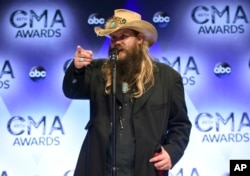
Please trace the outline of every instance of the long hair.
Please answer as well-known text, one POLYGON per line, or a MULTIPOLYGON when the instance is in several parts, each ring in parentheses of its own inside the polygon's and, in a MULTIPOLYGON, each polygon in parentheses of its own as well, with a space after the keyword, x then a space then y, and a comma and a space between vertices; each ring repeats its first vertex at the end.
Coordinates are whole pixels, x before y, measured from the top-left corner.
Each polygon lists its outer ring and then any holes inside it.
MULTIPOLYGON (((148 90, 154 85, 154 66, 155 66, 149 52, 149 47, 148 42, 144 41, 143 41, 141 45, 139 45, 139 49, 141 49, 142 57, 139 68, 140 68, 138 73, 131 75, 134 77, 131 77, 129 82, 128 83, 128 90, 132 89, 132 93, 131 98, 138 98, 140 97, 148 90)), ((111 90, 112 78, 112 65, 111 63, 108 59, 104 64, 102 68, 102 71, 104 79, 106 80, 105 91, 106 94, 110 94, 111 90)))

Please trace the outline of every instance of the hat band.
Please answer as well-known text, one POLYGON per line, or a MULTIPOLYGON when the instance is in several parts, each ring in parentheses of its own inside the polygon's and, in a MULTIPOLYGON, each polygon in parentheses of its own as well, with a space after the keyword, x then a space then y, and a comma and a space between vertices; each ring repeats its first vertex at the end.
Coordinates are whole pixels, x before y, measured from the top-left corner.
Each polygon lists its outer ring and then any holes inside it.
POLYGON ((113 29, 121 26, 125 24, 126 24, 127 20, 124 18, 122 18, 114 16, 113 17, 109 19, 106 23, 105 28, 108 29, 113 29))

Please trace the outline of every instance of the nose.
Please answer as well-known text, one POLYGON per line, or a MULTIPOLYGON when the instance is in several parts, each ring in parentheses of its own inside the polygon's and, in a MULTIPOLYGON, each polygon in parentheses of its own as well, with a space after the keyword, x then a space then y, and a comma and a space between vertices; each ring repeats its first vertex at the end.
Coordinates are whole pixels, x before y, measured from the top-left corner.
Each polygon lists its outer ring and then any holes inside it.
POLYGON ((112 40, 111 44, 115 47, 116 46, 121 44, 121 40, 112 40))
POLYGON ((111 42, 111 48, 119 48, 121 46, 120 41, 113 41, 115 42, 111 42))

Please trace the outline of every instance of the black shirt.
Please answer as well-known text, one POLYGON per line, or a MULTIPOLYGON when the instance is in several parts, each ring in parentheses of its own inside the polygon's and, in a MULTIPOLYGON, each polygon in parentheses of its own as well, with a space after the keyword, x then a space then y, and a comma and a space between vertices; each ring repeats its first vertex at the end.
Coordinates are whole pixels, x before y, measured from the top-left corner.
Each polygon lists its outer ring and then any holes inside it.
MULTIPOLYGON (((133 121, 131 113, 132 113, 133 103, 130 99, 129 92, 125 93, 122 93, 123 99, 122 103, 117 105, 116 122, 116 175, 119 176, 133 176, 134 174, 134 167, 135 147, 134 128, 133 121)), ((111 169, 112 165, 111 163, 112 157, 111 159, 112 153, 112 142, 111 139, 108 155, 108 166, 109 174, 107 175, 111 175, 111 169)), ((116 93, 121 93, 120 91, 116 93)))

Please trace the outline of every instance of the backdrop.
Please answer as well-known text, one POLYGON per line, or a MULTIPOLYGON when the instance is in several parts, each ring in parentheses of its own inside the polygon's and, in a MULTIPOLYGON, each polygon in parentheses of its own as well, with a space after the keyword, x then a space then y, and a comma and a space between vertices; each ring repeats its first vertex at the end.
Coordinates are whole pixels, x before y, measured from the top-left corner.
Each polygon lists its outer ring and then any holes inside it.
POLYGON ((250 34, 250 0, 189 0, 185 1, 157 0, 152 1, 134 0, 93 0, 89 1, 83 0, 67 1, 57 0, 41 1, 27 0, 22 1, 14 0, 0 0, 0 176, 72 176, 81 145, 86 133, 84 128, 89 118, 89 106, 88 101, 67 99, 62 93, 62 82, 65 71, 72 60, 78 43, 84 48, 93 50, 95 58, 107 57, 109 39, 102 37, 97 37, 93 30, 94 26, 102 26, 109 17, 113 15, 114 8, 127 8, 141 13, 143 19, 153 23, 159 32, 159 39, 156 44, 152 46, 151 51, 154 58, 173 67, 182 75, 184 83, 189 116, 193 126, 191 134, 191 139, 184 156, 171 171, 171 176, 226 176, 229 172, 229 161, 233 159, 249 159, 250 127, 250 34))

